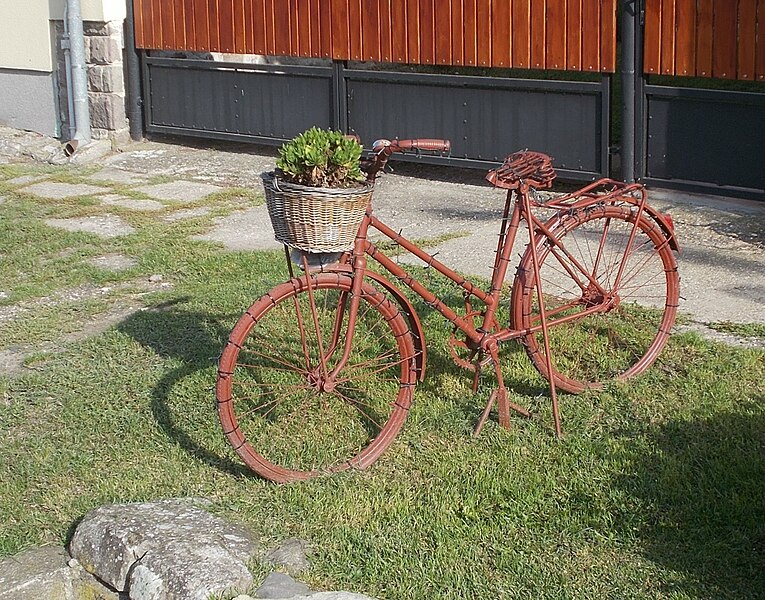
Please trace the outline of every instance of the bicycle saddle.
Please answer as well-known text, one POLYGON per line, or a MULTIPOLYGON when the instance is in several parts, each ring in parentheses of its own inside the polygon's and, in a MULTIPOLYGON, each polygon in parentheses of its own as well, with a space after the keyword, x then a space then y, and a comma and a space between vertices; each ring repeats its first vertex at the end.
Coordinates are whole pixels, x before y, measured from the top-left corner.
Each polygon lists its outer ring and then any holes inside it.
POLYGON ((550 157, 543 153, 531 151, 519 151, 506 157, 502 165, 498 168, 488 172, 485 179, 497 187, 507 189, 518 189, 523 182, 532 188, 541 189, 550 188, 556 176, 550 157))

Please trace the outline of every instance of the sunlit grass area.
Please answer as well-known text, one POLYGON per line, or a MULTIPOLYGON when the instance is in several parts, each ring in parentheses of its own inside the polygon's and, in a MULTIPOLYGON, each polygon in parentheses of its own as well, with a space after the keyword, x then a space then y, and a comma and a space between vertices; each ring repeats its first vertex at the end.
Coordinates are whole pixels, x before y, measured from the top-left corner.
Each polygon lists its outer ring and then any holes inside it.
MULTIPOLYGON (((214 406, 215 363, 235 321, 256 298, 287 276, 282 252, 224 252, 215 245, 189 240, 219 216, 258 200, 237 194, 204 199, 213 212, 188 221, 167 223, 155 214, 120 212, 137 233, 108 240, 45 226, 45 218, 101 213, 107 209, 86 198, 62 202, 38 199, 5 182, 26 173, 21 167, 0 167, 0 276, 0 317, 0 352, 24 348, 24 365, 0 379, 0 555, 5 556, 39 544, 65 544, 75 521, 101 504, 186 496, 210 498, 220 514, 247 525, 268 544, 293 535, 308 540, 314 549, 308 583, 319 589, 349 589, 384 599, 415 598, 765 598, 765 352, 736 349, 686 333, 674 335, 654 367, 638 379, 577 396, 561 395, 564 439, 554 437, 546 386, 518 345, 506 345, 503 360, 512 401, 532 409, 537 419, 514 418, 510 432, 497 427, 494 413, 478 439, 470 436, 494 383, 488 372, 474 396, 469 374, 452 363, 446 344, 452 328, 419 301, 428 343, 427 378, 417 387, 408 420, 389 450, 370 468, 280 487, 250 474, 225 442, 214 406), (136 265, 120 272, 94 267, 87 259, 111 253, 133 256, 136 265), (126 311, 120 319, 94 335, 75 334, 118 306, 126 311), (110 288, 96 297, 76 297, 72 288, 110 288), (150 275, 162 273, 165 287, 146 285, 150 275)), ((462 296, 420 270, 419 274, 458 307, 462 296)), ((66 172, 69 181, 86 181, 88 173, 66 172)), ((34 174, 58 178, 62 174, 35 167, 34 174)))

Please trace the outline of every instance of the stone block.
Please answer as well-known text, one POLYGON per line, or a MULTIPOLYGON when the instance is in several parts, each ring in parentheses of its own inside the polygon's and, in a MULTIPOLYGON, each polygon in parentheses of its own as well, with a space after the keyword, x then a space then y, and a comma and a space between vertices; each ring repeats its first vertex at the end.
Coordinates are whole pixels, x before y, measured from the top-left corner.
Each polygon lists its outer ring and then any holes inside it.
POLYGON ((88 598, 94 600, 118 600, 119 596, 116 592, 105 587, 85 572, 76 561, 70 561, 68 555, 62 548, 42 547, 13 556, 0 562, 0 600, 73 600, 81 598, 88 598))
POLYGON ((94 576, 120 591, 130 590, 130 600, 204 600, 232 589, 247 590, 254 582, 245 564, 258 552, 258 546, 246 530, 211 514, 187 500, 168 500, 160 502, 104 506, 87 514, 74 532, 69 551, 94 576))
POLYGON ((123 62, 118 62, 108 65, 90 65, 87 70, 89 91, 93 92, 114 93, 121 94, 125 91, 123 71, 123 62))
POLYGON ((112 32, 109 26, 110 22, 90 21, 83 21, 83 31, 85 36, 101 36, 103 37, 110 36, 112 32))
POLYGON ((93 92, 89 93, 91 120, 91 127, 96 128, 114 130, 126 127, 126 117, 124 96, 118 94, 93 92))
POLYGON ((109 64, 120 61, 122 56, 122 50, 120 40, 115 36, 107 37, 90 37, 85 40, 89 40, 89 48, 86 49, 87 62, 91 64, 109 64))

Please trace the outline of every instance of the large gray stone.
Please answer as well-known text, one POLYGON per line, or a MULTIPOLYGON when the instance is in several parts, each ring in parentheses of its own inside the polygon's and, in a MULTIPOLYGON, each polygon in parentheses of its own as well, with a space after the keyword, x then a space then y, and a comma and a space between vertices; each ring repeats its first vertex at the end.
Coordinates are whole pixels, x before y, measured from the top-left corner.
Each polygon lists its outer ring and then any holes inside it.
POLYGON ((168 500, 160 502, 103 506, 89 513, 78 526, 70 544, 70 552, 91 573, 115 589, 126 592, 131 600, 207 600, 211 595, 249 588, 254 581, 246 565, 259 547, 246 530, 209 513, 188 500, 168 500))
POLYGON ((118 600, 118 593, 107 588, 86 573, 76 561, 71 561, 63 548, 42 547, 13 556, 0 562, 0 600, 79 600, 85 598, 92 600, 118 600))

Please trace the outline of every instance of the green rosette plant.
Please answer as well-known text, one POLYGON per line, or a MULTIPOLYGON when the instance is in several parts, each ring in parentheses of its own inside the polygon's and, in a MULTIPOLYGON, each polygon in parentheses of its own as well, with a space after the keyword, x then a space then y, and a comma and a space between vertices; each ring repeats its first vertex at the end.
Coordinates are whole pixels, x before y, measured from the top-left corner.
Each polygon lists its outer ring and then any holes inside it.
POLYGON ((279 158, 276 163, 279 175, 289 182, 312 187, 344 188, 357 186, 366 178, 360 167, 362 147, 356 140, 345 137, 342 132, 313 127, 283 145, 279 151, 279 158))

